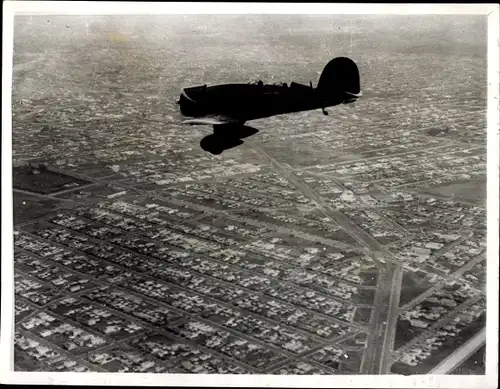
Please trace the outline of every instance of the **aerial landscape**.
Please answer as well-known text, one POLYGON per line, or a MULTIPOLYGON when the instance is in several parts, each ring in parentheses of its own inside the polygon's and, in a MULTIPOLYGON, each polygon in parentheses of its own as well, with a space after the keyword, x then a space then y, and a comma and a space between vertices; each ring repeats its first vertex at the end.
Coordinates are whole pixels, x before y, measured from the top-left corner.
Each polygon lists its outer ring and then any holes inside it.
POLYGON ((20 371, 321 375, 384 374, 485 374, 486 270, 486 16, 238 15, 64 16, 15 16, 12 103, 15 299, 14 370, 20 371), (354 104, 336 106, 325 116, 318 110, 258 119, 249 124, 260 131, 240 146, 213 156, 200 148, 200 141, 212 128, 183 126, 176 101, 182 88, 193 85, 254 81, 316 83, 325 63, 337 56, 350 56, 359 66, 363 96, 354 104))

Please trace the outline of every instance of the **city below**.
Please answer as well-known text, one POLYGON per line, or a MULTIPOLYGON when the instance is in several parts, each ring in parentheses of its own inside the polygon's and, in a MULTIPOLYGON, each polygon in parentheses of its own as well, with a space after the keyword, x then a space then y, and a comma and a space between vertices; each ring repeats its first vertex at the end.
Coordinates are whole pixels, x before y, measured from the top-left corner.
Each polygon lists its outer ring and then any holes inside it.
MULTIPOLYGON (((205 130, 182 127, 173 101, 181 86, 207 73, 222 78, 216 67, 227 69, 231 66, 201 59, 190 68, 171 61, 167 70, 140 62, 141 52, 124 54, 123 42, 108 34, 88 59, 81 45, 27 49, 27 32, 19 29, 14 63, 13 152, 15 283, 15 370, 25 371, 252 374, 485 374, 486 260, 486 57, 437 50, 423 55, 396 51, 387 53, 356 47, 367 97, 351 106, 334 107, 327 118, 318 111, 286 115, 248 123, 261 131, 239 147, 214 157, 198 147, 205 130), (123 66, 112 58, 126 54, 123 66), (94 76, 90 81, 87 67, 93 67, 94 76), (421 65, 411 70, 416 57, 421 65)), ((185 32, 183 54, 206 37, 185 32)), ((241 59, 233 71, 251 75, 250 60, 241 59)), ((321 69, 325 56, 313 64, 300 63, 300 57, 294 67, 321 69)), ((277 57, 269 57, 273 68, 280 69, 277 57)), ((167 62, 167 49, 155 53, 167 62)), ((90 35, 102 37, 104 32, 90 30, 90 35)), ((144 54, 152 49, 144 43, 144 54)))

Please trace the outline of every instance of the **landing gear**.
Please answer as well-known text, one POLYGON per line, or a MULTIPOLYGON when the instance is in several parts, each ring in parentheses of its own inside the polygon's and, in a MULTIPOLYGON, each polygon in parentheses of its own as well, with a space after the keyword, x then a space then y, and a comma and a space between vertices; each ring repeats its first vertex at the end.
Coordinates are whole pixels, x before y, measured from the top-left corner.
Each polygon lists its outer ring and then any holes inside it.
POLYGON ((244 121, 237 123, 232 123, 217 125, 213 125, 214 133, 203 138, 200 143, 202 149, 209 152, 214 155, 218 155, 227 150, 238 146, 244 143, 242 139, 254 135, 259 132, 257 129, 243 125, 244 121))

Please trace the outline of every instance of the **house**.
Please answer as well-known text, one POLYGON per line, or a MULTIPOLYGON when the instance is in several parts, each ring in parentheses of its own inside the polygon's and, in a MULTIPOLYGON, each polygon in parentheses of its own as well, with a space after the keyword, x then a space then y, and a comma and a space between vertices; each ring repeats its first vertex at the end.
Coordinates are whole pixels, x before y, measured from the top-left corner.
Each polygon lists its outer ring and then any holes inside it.
POLYGON ((47 329, 44 330, 40 332, 40 336, 44 338, 48 336, 52 335, 53 332, 51 330, 47 329))

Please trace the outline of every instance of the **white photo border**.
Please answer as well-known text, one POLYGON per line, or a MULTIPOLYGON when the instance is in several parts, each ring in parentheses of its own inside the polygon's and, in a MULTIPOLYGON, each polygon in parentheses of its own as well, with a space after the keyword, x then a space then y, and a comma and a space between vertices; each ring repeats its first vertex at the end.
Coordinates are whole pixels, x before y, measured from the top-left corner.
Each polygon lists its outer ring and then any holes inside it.
POLYGON ((494 4, 316 4, 245 3, 172 3, 106 2, 6 1, 3 5, 2 144, 2 237, 1 290, 0 383, 7 384, 106 385, 133 386, 196 386, 287 387, 414 388, 432 387, 447 388, 496 388, 498 376, 498 351, 499 199, 499 114, 499 6, 494 4), (367 376, 363 375, 315 376, 162 374, 22 372, 13 371, 14 298, 13 231, 12 170, 12 72, 14 15, 127 15, 164 14, 253 14, 393 14, 406 15, 419 14, 488 15, 488 29, 487 171, 487 297, 487 313, 486 372, 485 376, 425 375, 406 376, 394 375, 367 376))

